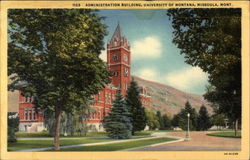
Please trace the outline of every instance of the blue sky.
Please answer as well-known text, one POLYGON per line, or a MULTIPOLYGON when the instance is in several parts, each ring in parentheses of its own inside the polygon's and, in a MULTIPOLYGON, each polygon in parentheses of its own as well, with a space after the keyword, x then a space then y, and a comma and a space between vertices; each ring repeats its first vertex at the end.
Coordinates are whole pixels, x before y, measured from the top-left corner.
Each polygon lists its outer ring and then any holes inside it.
MULTIPOLYGON (((132 62, 131 70, 132 74, 149 80, 154 81, 171 86, 186 92, 200 94, 205 93, 205 85, 208 84, 207 79, 207 74, 197 67, 193 67, 185 63, 185 59, 183 55, 180 55, 180 51, 172 42, 173 37, 172 33, 173 29, 171 26, 171 22, 166 14, 166 10, 100 10, 98 14, 107 18, 103 21, 108 27, 108 34, 105 38, 105 44, 110 39, 119 21, 122 31, 129 41, 131 46, 132 62)), ((101 58, 106 61, 106 51, 102 51, 101 58)))

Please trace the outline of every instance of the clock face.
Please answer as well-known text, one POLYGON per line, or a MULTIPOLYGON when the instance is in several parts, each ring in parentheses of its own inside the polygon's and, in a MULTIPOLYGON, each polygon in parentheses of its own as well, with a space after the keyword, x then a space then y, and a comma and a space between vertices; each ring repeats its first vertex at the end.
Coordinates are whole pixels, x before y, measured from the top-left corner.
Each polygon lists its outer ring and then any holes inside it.
POLYGON ((125 53, 124 55, 124 60, 127 61, 128 61, 128 57, 125 53))
POLYGON ((117 54, 113 54, 112 57, 114 61, 118 60, 118 55, 117 54))

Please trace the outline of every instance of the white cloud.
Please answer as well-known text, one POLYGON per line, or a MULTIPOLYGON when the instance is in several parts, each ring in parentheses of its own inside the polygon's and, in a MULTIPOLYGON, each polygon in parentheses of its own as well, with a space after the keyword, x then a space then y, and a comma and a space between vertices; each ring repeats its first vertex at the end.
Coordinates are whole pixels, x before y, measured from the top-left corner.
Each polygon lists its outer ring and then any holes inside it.
POLYGON ((192 90, 195 86, 203 84, 207 82, 207 76, 209 76, 198 67, 193 67, 186 69, 186 68, 179 71, 170 73, 165 76, 165 81, 166 79, 167 84, 178 89, 185 91, 192 90))
POLYGON ((157 81, 158 76, 157 75, 156 69, 152 68, 143 68, 135 72, 136 77, 137 76, 148 80, 157 81))
POLYGON ((140 58, 159 58, 161 55, 161 44, 160 40, 156 37, 152 36, 150 36, 143 39, 138 40, 133 42, 131 48, 132 54, 131 52, 132 56, 133 59, 140 58))
POLYGON ((107 50, 105 49, 106 50, 102 50, 100 55, 98 56, 105 62, 107 62, 107 50))

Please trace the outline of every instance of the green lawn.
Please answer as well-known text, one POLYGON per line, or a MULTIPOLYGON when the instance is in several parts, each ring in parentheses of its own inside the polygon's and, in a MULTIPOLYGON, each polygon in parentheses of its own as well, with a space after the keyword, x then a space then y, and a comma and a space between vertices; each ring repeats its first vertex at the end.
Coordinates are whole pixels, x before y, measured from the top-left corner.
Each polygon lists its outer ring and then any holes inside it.
MULTIPOLYGON (((21 132, 17 132, 16 135, 17 138, 41 138, 52 137, 47 133, 49 132, 39 132, 31 133, 21 132)), ((83 137, 107 137, 107 136, 106 132, 102 131, 103 132, 88 132, 86 136, 80 136, 83 137)), ((143 131, 139 132, 135 132, 135 136, 148 136, 153 132, 151 131, 143 131)), ((77 134, 71 136, 69 135, 70 136, 65 136, 61 135, 61 137, 81 137, 77 134)))
MULTIPOLYGON (((46 132, 42 132, 30 133, 17 132, 19 133, 16 133, 17 138, 26 138, 24 139, 20 139, 15 143, 8 143, 8 151, 14 151, 24 149, 41 148, 48 147, 52 147, 53 145, 53 137, 49 136, 50 135, 46 132)), ((108 138, 106 134, 106 132, 89 132, 88 134, 87 132, 87 137, 77 137, 78 135, 69 136, 65 137, 66 136, 61 136, 61 146, 66 145, 82 144, 89 143, 103 142, 108 141, 112 141, 112 139, 108 138)), ((137 138, 141 138, 150 136, 151 132, 145 131, 141 131, 143 132, 136 132, 132 139, 137 138)))
MULTIPOLYGON (((39 139, 41 140, 35 139, 28 139, 18 140, 17 142, 13 143, 8 143, 8 151, 12 151, 24 149, 41 148, 48 147, 52 147, 53 145, 53 138, 49 138, 47 139, 39 139)), ((65 145, 81 144, 90 143, 103 142, 108 141, 112 141, 112 139, 104 138, 69 138, 65 139, 61 139, 61 144, 62 146, 65 145)))
POLYGON ((47 133, 49 132, 38 132, 32 133, 20 132, 16 132, 15 134, 17 138, 24 137, 24 138, 27 137, 52 137, 47 133))
POLYGON ((115 143, 111 144, 100 145, 90 146, 76 147, 72 148, 62 149, 59 151, 114 151, 127 149, 132 148, 140 147, 148 145, 154 144, 171 141, 175 140, 177 139, 169 138, 154 138, 156 139, 139 140, 132 141, 128 142, 115 143))
MULTIPOLYGON (((46 138, 44 137, 53 137, 49 135, 48 132, 44 131, 45 132, 37 132, 31 133, 21 132, 17 132, 16 135, 17 138, 25 138, 30 137, 28 138, 32 137, 35 138, 35 137, 39 138, 37 137, 41 138, 40 137, 46 138)), ((83 135, 81 136, 79 134, 69 135, 67 136, 61 135, 61 137, 102 137, 106 137, 106 132, 88 132, 86 136, 83 135)))
POLYGON ((150 136, 152 133, 152 131, 141 131, 139 132, 135 132, 135 136, 150 136))
POLYGON ((183 130, 149 130, 152 132, 183 132, 183 130))
POLYGON ((216 132, 207 134, 207 135, 214 136, 222 137, 235 138, 241 138, 241 131, 237 131, 237 133, 236 137, 234 131, 222 131, 220 132, 216 132))

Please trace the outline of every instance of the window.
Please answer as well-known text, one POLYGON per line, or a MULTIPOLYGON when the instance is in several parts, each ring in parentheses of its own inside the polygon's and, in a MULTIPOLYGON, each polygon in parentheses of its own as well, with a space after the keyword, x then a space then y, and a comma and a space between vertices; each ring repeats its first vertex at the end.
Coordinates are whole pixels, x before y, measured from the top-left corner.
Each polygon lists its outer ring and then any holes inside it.
POLYGON ((118 54, 113 54, 112 57, 114 61, 118 60, 118 54))
POLYGON ((124 71, 124 76, 128 76, 129 70, 128 72, 128 68, 125 68, 124 71))
POLYGON ((119 73, 117 71, 113 71, 113 74, 114 76, 118 76, 119 73))
POLYGON ((100 96, 101 96, 100 92, 98 92, 98 101, 100 101, 100 96))
POLYGON ((29 115, 29 120, 33 119, 32 118, 32 114, 30 110, 29 115))
POLYGON ((34 110, 33 114, 33 118, 35 121, 36 117, 36 114, 34 110))
POLYGON ((27 120, 28 120, 28 114, 26 110, 24 113, 24 119, 27 120))
POLYGON ((108 101, 108 96, 106 92, 105 94, 105 103, 109 102, 108 101))
POLYGON ((112 102, 112 93, 110 93, 109 98, 109 104, 113 103, 112 102))
POLYGON ((98 119, 101 119, 101 113, 102 112, 98 111, 98 119))
POLYGON ((91 113, 90 115, 90 119, 95 119, 95 113, 91 113))
POLYGON ((128 57, 125 53, 124 56, 124 61, 128 62, 126 61, 128 61, 128 57))

